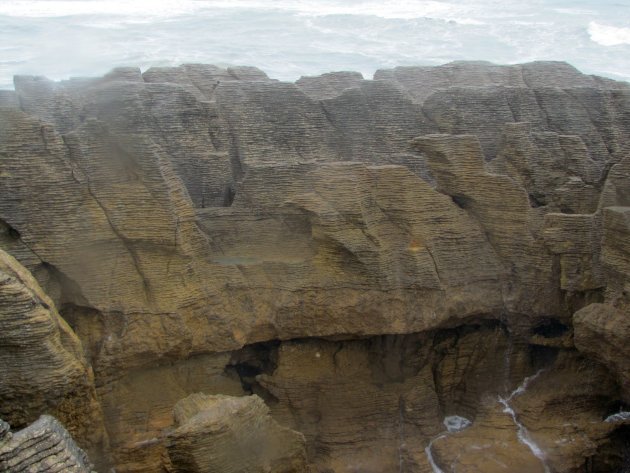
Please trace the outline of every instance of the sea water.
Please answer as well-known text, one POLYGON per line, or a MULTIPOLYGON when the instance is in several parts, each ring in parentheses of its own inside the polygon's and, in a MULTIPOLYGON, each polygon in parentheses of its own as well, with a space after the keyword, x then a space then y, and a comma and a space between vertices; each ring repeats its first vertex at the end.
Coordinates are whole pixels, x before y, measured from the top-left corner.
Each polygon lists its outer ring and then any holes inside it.
POLYGON ((252 65, 261 68, 274 78, 293 81, 303 75, 314 75, 334 70, 355 70, 370 78, 376 69, 408 65, 434 65, 456 60, 486 60, 498 63, 513 63, 537 60, 565 60, 586 72, 630 81, 630 0, 527 0, 385 0, 67 0, 0 0, 0 88, 12 88, 13 74, 41 74, 53 79, 103 74, 115 66, 167 66, 193 62, 223 65, 252 65))

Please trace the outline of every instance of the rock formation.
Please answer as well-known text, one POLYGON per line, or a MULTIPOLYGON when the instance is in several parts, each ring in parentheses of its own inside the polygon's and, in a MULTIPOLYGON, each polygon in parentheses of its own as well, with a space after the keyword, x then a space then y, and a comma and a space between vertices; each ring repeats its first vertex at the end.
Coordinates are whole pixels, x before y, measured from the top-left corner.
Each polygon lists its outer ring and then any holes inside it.
POLYGON ((307 464, 304 438, 302 434, 281 426, 269 416, 269 409, 261 398, 255 395, 242 397, 212 396, 194 394, 177 403, 173 412, 177 429, 170 433, 167 442, 168 455, 174 472, 188 472, 229 473, 233 472, 306 473, 309 468, 307 464))
POLYGON ((0 416, 21 428, 47 412, 59 418, 101 471, 131 472, 192 471, 209 468, 247 472, 249 458, 264 471, 293 471, 256 457, 232 455, 248 434, 290 439, 271 458, 298 458, 319 473, 468 471, 546 471, 564 473, 616 471, 630 460, 629 429, 625 414, 606 422, 611 414, 630 411, 628 316, 630 304, 630 84, 584 75, 565 63, 537 63, 509 66, 465 62, 436 67, 417 67, 378 71, 372 81, 348 71, 301 79, 294 84, 274 81, 255 68, 188 65, 172 68, 118 68, 103 77, 53 82, 41 77, 15 77, 15 91, 0 94, 0 249, 0 358, 5 366, 0 383, 0 416), (451 432, 443 421, 462 418, 466 428, 451 432), (227 445, 217 459, 216 437, 227 445), (307 459, 298 454, 303 434, 307 459), (261 431, 247 428, 258 418, 261 431))
MULTIPOLYGON (((87 456, 76 444, 70 435, 57 420, 50 416, 45 415, 27 427, 14 434, 4 432, 0 433, 0 471, 10 473, 89 473, 93 471, 87 456)), ((0 430, 9 425, 0 420, 0 430)))
MULTIPOLYGON (((107 447, 107 437, 104 430, 101 408, 96 398, 93 373, 84 356, 81 343, 76 335, 57 311, 53 302, 42 290, 30 273, 11 256, 0 249, 0 347, 0 363, 2 370, 0 381, 0 415, 16 428, 25 427, 39 417, 41 413, 49 413, 60 419, 75 436, 82 439, 86 446, 101 450, 107 447)), ((34 429, 44 428, 38 424, 34 429)), ((48 426, 48 420, 44 422, 48 426)))

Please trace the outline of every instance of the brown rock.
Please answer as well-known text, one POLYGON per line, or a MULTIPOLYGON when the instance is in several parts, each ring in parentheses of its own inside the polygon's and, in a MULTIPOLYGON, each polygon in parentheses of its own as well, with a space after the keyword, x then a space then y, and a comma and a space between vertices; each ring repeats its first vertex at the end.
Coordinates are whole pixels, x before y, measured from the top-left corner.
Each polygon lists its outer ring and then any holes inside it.
MULTIPOLYGON (((7 315, 22 314, 44 350, 9 344, 0 357, 39 374, 33 380, 12 374, 4 394, 15 411, 17 394, 26 393, 24 423, 49 407, 77 414, 76 418, 56 412, 74 434, 93 417, 82 409, 96 402, 91 387, 78 402, 68 391, 93 368, 118 471, 158 471, 174 403, 194 392, 236 394, 251 390, 266 397, 279 421, 305 433, 308 449, 322 469, 399 471, 401 462, 410 470, 430 471, 422 450, 440 431, 444 415, 465 415, 475 422, 485 394, 496 395, 544 365, 583 395, 593 385, 579 380, 579 362, 566 369, 549 361, 561 349, 573 354, 571 316, 592 302, 603 302, 623 314, 630 308, 628 258, 630 91, 627 84, 588 76, 563 63, 536 63, 503 67, 482 63, 455 63, 435 68, 402 68, 376 73, 376 80, 363 80, 356 74, 333 74, 289 84, 273 81, 254 68, 187 65, 176 68, 119 68, 101 78, 54 82, 38 77, 17 77, 16 91, 0 95, 0 246, 18 259, 33 275, 82 340, 82 349, 56 314, 19 290, 7 297, 7 315), (230 351, 259 342, 282 344, 264 363, 230 351)), ((547 392, 522 408, 525 423, 545 447, 555 468, 567 472, 615 449, 622 431, 595 433, 581 424, 573 429, 582 452, 552 442, 562 439, 560 401, 547 392), (546 422, 536 404, 554 411, 546 422)), ((599 402, 571 403, 579 418, 593 420, 606 413, 601 405, 621 400, 617 387, 597 374, 599 402)), ((626 353, 604 353, 606 362, 621 380, 626 353)), ((28 331, 20 322, 6 332, 20 341, 28 331)), ((578 333, 594 347, 598 331, 578 333)), ((620 464, 620 457, 607 454, 604 465, 620 464)), ((82 442, 101 429, 76 436, 82 442)))
POLYGON ((54 418, 50 416, 43 416, 27 427, 17 432, 8 438, 0 439, 0 472, 7 473, 32 473, 36 472, 49 473, 93 473, 91 464, 86 454, 75 443, 73 439, 63 426, 54 418))
POLYGON ((617 376, 626 402, 630 402, 630 365, 628 361, 630 357, 630 348, 627 343, 630 332, 630 319, 626 313, 606 304, 592 304, 575 313, 573 319, 575 331, 575 346, 582 352, 606 365, 617 376))
POLYGON ((52 414, 61 420, 85 448, 95 452, 96 459, 101 460, 108 442, 103 428, 101 408, 96 398, 93 373, 83 354, 81 343, 69 326, 59 315, 52 300, 44 293, 30 273, 11 256, 0 250, 0 347, 0 364, 3 368, 0 380, 0 413, 15 427, 24 427, 45 412, 52 414))
POLYGON ((211 396, 200 394, 193 394, 177 403, 174 412, 177 429, 169 434, 167 448, 173 472, 242 473, 301 473, 307 471, 307 467, 304 438, 301 434, 281 426, 270 417, 268 408, 260 398, 254 395, 245 397, 211 396))

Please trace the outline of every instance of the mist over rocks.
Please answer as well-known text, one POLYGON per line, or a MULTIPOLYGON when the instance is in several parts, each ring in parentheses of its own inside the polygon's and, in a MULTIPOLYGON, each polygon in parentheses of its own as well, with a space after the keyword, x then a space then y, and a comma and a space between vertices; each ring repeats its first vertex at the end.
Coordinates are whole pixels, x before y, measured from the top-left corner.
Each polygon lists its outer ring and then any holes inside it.
MULTIPOLYGON (((181 458, 192 451, 207 463, 213 454, 204 435, 215 427, 195 424, 190 438, 173 421, 173 407, 192 394, 235 396, 258 394, 255 411, 269 409, 272 435, 304 436, 309 467, 315 472, 433 472, 424 450, 431 441, 432 460, 445 472, 456 461, 484 472, 525 471, 544 467, 554 472, 613 471, 626 460, 627 426, 602 421, 628 401, 627 356, 621 348, 629 325, 622 320, 630 308, 630 224, 630 84, 582 74, 566 63, 541 62, 510 66, 460 61, 438 67, 408 67, 378 71, 373 81, 351 72, 335 72, 290 83, 277 81, 255 68, 190 64, 172 68, 118 68, 103 77, 52 82, 42 77, 16 76, 15 91, 0 93, 0 244, 8 283, 0 286, 0 325, 21 329, 4 331, 0 357, 9 361, 13 375, 0 383, 1 416, 27 424, 46 412, 56 414, 96 465, 115 466, 117 472, 186 470, 181 458), (513 419, 499 402, 539 370, 540 374, 510 406, 545 455, 545 465, 524 445, 513 419), (20 399, 22 375, 43 372, 52 382, 35 383, 35 400, 20 399), (449 415, 469 419, 472 426, 439 439, 449 415), (48 349, 47 356, 34 356, 25 333, 44 324, 36 334, 48 349), (70 380, 82 388, 79 398, 67 398, 70 380)), ((300 447, 298 461, 258 465, 258 452, 243 452, 241 471, 305 471, 300 447)), ((241 433, 256 416, 246 415, 228 428, 241 433)))

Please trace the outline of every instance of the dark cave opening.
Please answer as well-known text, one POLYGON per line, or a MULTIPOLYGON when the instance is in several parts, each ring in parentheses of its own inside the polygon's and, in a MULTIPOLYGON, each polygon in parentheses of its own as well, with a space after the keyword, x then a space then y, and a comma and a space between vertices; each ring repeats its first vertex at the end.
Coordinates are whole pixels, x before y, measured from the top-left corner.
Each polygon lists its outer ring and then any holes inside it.
POLYGON ((261 374, 272 374, 277 367, 277 351, 281 343, 278 339, 266 342, 263 342, 247 345, 240 350, 233 352, 231 359, 225 370, 228 375, 237 376, 241 384, 244 391, 249 394, 258 394, 266 400, 270 394, 265 392, 261 393, 262 389, 257 382, 256 377, 261 374))
POLYGON ((569 328, 568 326, 560 322, 556 319, 550 318, 541 320, 537 325, 533 327, 532 332, 535 335, 539 335, 545 338, 554 338, 559 337, 564 335, 568 332, 569 328))

